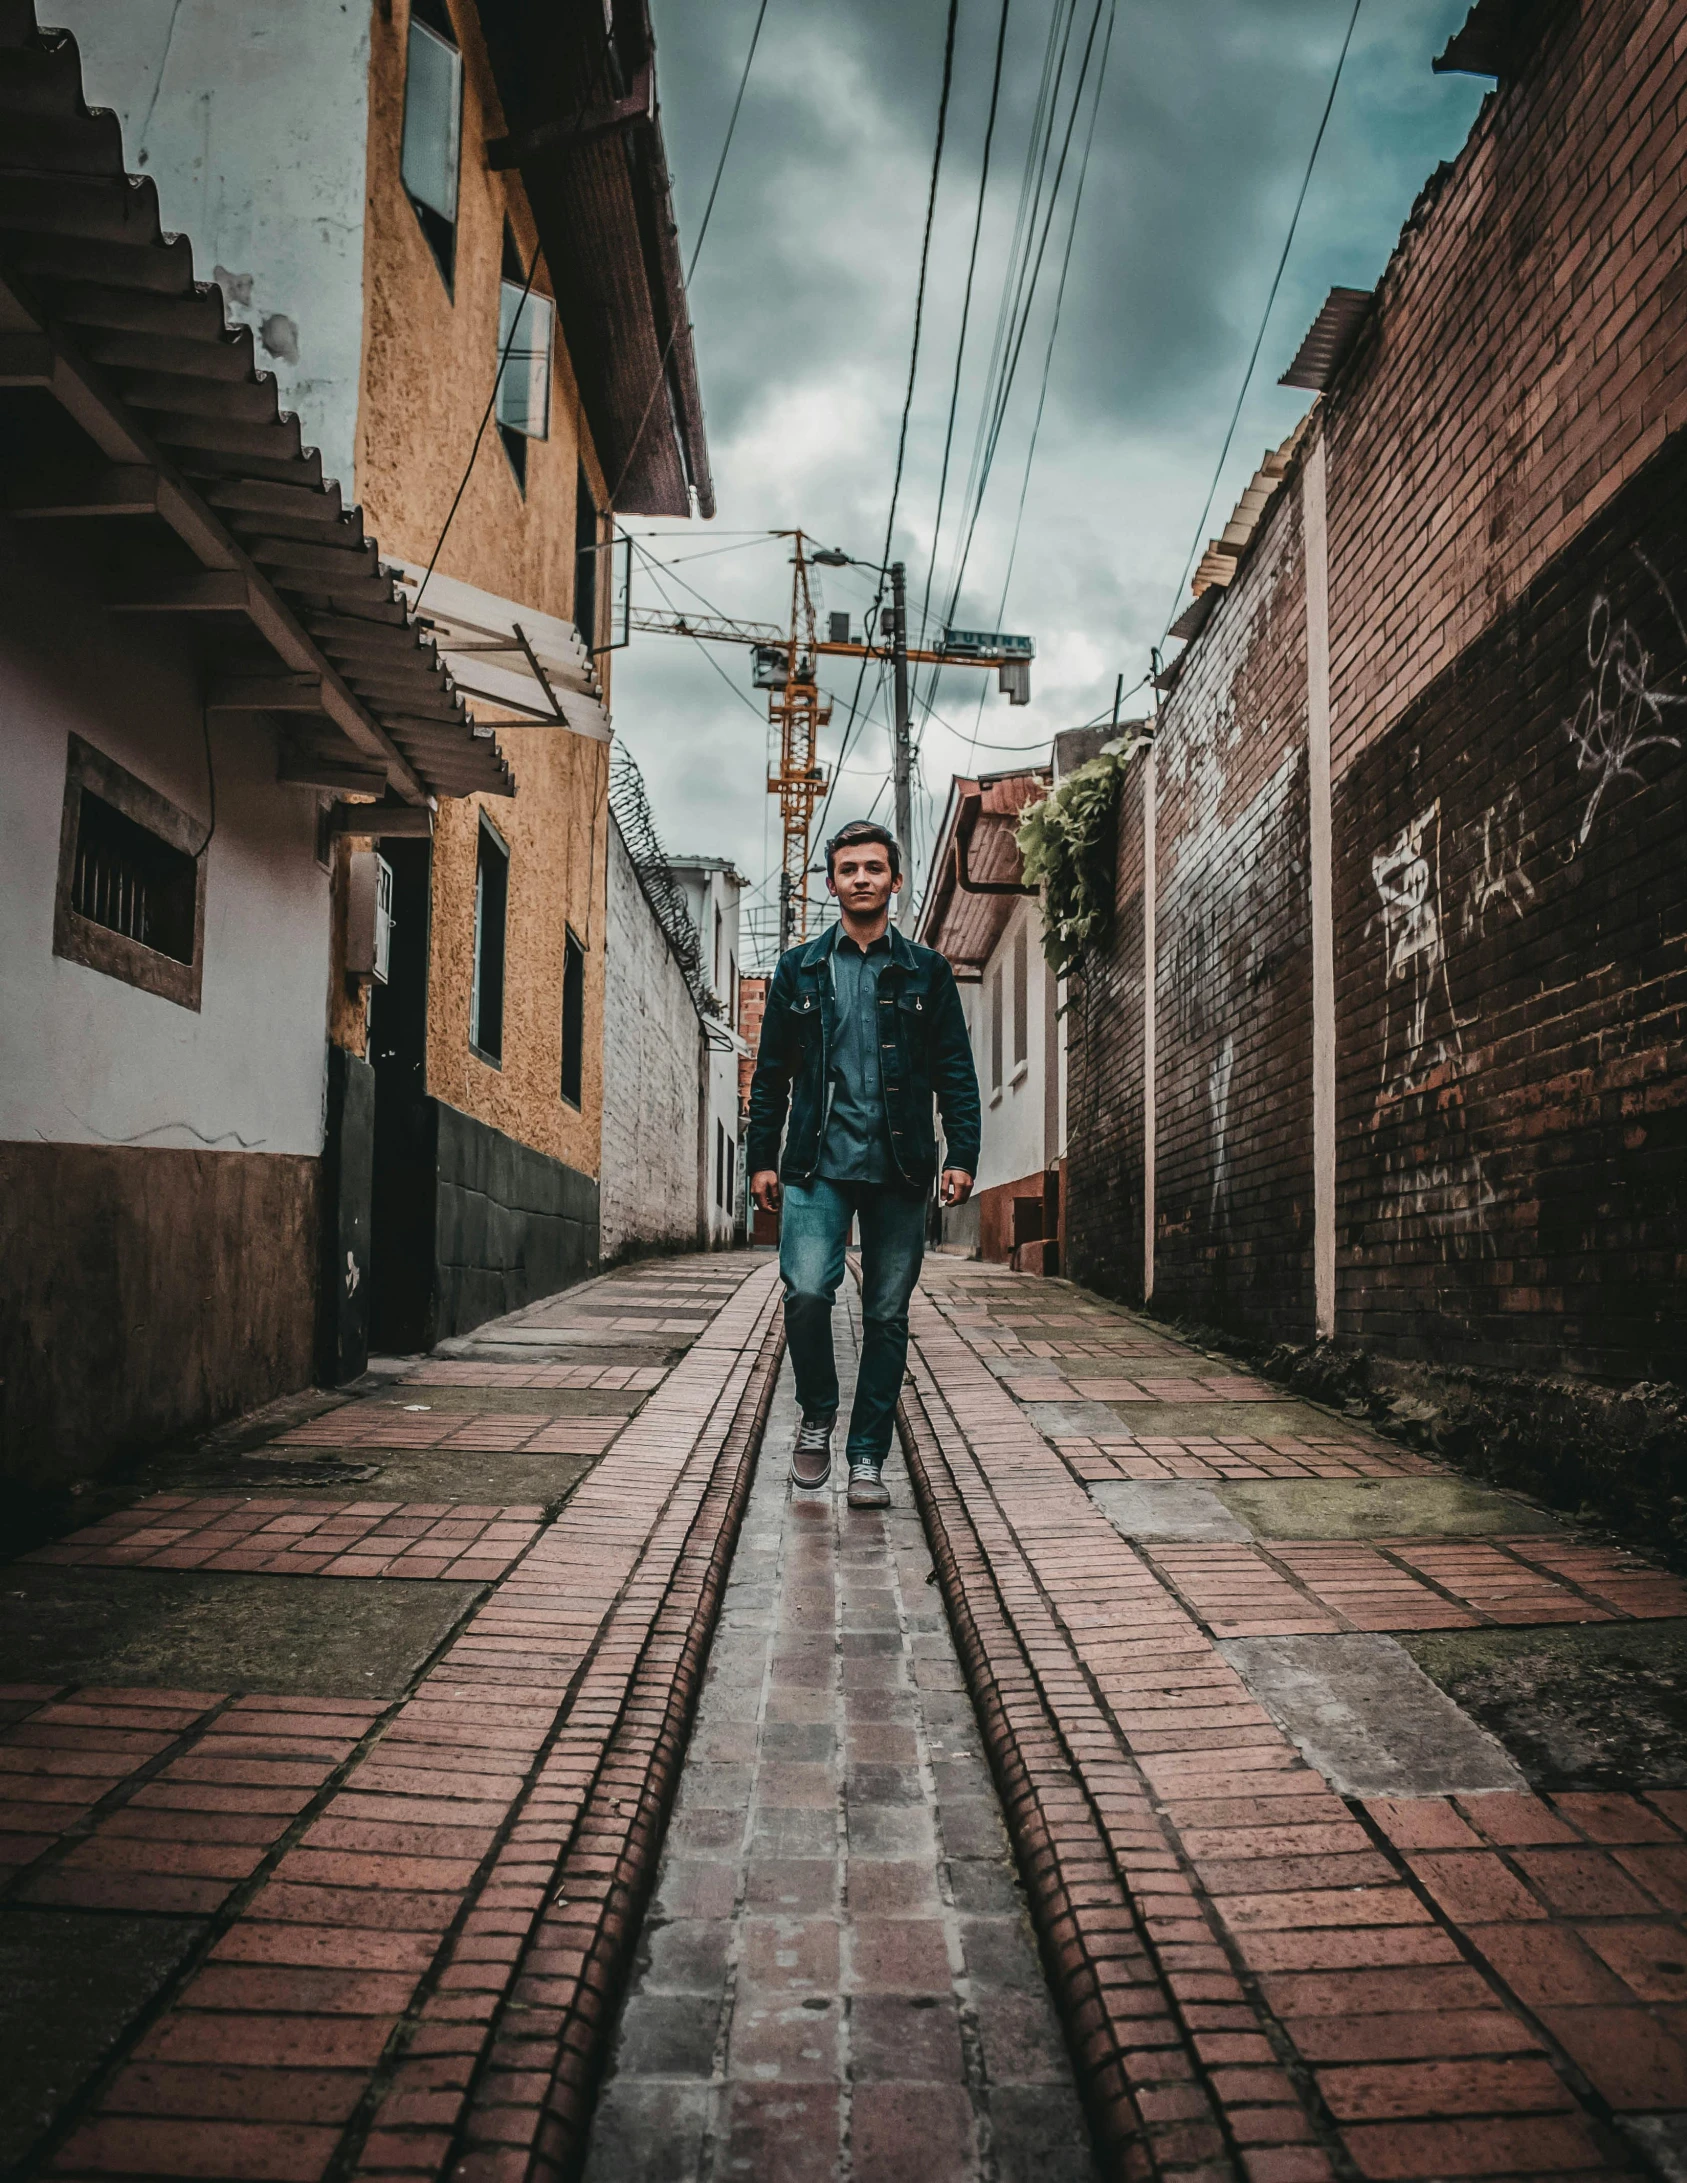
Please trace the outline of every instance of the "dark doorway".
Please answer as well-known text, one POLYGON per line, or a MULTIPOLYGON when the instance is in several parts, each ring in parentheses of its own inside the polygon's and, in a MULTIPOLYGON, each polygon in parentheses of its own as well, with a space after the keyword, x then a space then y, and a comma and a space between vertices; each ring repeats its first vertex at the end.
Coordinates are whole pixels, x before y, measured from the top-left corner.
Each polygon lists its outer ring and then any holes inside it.
POLYGON ((371 995, 369 1054, 376 1076, 371 1255, 371 1350, 408 1354, 427 1347, 431 1341, 436 1175, 434 1112, 425 1090, 431 883, 431 842, 389 838, 380 847, 393 872, 393 913, 388 982, 371 995))

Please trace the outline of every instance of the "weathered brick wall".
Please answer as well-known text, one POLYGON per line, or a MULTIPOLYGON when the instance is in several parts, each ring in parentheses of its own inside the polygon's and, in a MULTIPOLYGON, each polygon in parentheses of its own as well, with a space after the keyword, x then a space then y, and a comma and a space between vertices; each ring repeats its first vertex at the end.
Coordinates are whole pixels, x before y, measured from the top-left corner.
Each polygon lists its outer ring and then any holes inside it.
POLYGON ((1142 762, 1138 759, 1127 778, 1117 824, 1117 904, 1107 945, 1093 954, 1082 976, 1069 981, 1067 1017, 1067 1150, 1064 1216, 1070 1274, 1107 1294, 1141 1297, 1143 1278, 1143 858, 1142 762))
POLYGON ((1489 98, 1456 162, 1425 190, 1380 286, 1378 311, 1329 404, 1333 730, 1337 774, 1482 633, 1687 419, 1687 129, 1687 43, 1680 0, 1570 0, 1516 82, 1489 98))
POLYGON ((1167 1309, 1260 1331, 1311 1308, 1310 1076, 1304 1064, 1310 1038, 1305 721, 1305 602, 1299 497, 1280 490, 1247 567, 1162 715, 1158 733, 1157 1164, 1155 1291, 1167 1309))
MULTIPOLYGON (((1623 1379, 1687 1375, 1687 862, 1682 853, 1687 701, 1687 278, 1682 251, 1687 8, 1592 0, 1561 12, 1521 80, 1488 101, 1465 149, 1415 206, 1366 333, 1321 407, 1328 466, 1337 1165, 1337 1331, 1389 1357, 1623 1379)), ((1156 1304, 1251 1332, 1302 1340, 1313 1334, 1309 872, 1303 450, 1161 716, 1158 851, 1156 1304)), ((1140 879, 1123 870, 1113 937, 1090 970, 1089 1016, 1074 1036, 1068 1114, 1072 1270, 1121 1294, 1142 1293, 1125 1238, 1141 1215, 1141 1027, 1125 990, 1141 959, 1140 879)))
POLYGON ((1395 1356, 1627 1379, 1687 1376, 1687 1292, 1681 1260, 1687 1199, 1687 860, 1683 854, 1683 749, 1687 739, 1687 442, 1672 441, 1335 783, 1335 874, 1339 1116, 1339 1329, 1395 1356))
POLYGON ((700 1024, 683 975, 638 881, 616 825, 610 817, 607 883, 604 1086, 600 1216, 602 1263, 642 1250, 697 1247, 699 1239, 700 1024))

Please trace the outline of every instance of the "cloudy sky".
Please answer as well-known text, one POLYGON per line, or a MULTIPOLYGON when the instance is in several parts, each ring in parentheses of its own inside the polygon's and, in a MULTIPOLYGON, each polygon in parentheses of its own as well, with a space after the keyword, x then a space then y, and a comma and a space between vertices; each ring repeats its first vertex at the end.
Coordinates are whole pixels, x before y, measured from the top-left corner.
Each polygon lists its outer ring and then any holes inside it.
MULTIPOLYGON (((955 771, 1002 769, 1046 750, 1053 731, 1106 713, 1120 671, 1130 687, 1183 596, 1178 589, 1352 11, 1339 0, 1105 0, 1015 380, 959 593, 956 623, 1029 632, 1038 646, 1031 706, 1013 709, 979 671, 949 670, 917 727, 916 869, 955 771), (1040 429, 1009 577, 1010 553, 1109 4, 1116 8, 1040 429)), ((770 0, 748 90, 690 294, 719 506, 713 525, 627 520, 642 553, 676 565, 661 577, 634 563, 639 605, 708 603, 765 622, 789 615, 788 545, 749 534, 792 525, 875 562, 885 538, 943 61, 944 0, 770 0)), ((1373 286, 1422 181, 1461 145, 1487 85, 1429 69, 1469 0, 1365 0, 1250 393, 1205 531, 1217 530, 1264 449, 1287 435, 1308 399, 1275 383, 1330 285, 1373 286)), ((764 783, 768 726, 742 650, 644 635, 614 661, 616 725, 643 766, 670 850, 730 854, 761 891, 745 898, 753 914, 773 902, 780 842, 764 783)), ((894 552, 908 561, 915 610, 926 588, 1000 8, 997 0, 962 0, 949 122, 894 552)), ((1071 24, 1050 164, 1058 157, 1094 0, 1013 0, 931 616, 945 605, 1051 29, 1071 24)), ((654 0, 663 119, 685 251, 693 247, 752 31, 758 0, 654 0)), ((855 732, 831 819, 890 810, 883 707, 855 732)), ((823 608, 864 611, 873 582, 855 570, 824 572, 823 608)), ((842 661, 828 677, 837 701, 825 756, 835 758, 856 678, 842 661)))

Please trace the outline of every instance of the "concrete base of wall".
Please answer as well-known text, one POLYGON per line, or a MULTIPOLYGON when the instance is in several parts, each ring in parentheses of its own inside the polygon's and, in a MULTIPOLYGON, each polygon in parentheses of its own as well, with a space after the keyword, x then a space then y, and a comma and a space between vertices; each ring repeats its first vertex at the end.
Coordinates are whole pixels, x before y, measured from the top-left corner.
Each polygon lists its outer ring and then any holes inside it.
POLYGON ((436 1166, 434 1340, 457 1334, 587 1277, 599 1269, 599 1187, 595 1180, 440 1101, 428 1101, 435 1111, 436 1166))
POLYGON ((195 1433, 312 1381, 319 1247, 319 1162, 310 1156, 13 1142, 0 1145, 0 1475, 11 1485, 44 1491, 89 1476, 178 1435, 195 1433))

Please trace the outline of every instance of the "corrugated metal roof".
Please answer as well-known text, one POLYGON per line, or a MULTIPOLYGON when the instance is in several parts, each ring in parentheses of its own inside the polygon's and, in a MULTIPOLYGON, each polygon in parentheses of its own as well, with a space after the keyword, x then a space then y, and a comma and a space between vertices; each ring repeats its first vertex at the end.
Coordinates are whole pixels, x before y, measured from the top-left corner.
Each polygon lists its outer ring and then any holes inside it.
POLYGON ((1320 392, 1326 391, 1349 353, 1374 302, 1374 291, 1342 287, 1333 287, 1278 384, 1320 392))
POLYGON ((346 509, 295 415, 279 410, 274 377, 256 368, 250 328, 227 326, 220 289, 196 281, 190 240, 162 232, 154 182, 126 173, 117 117, 85 105, 77 44, 67 33, 38 29, 29 0, 0 3, 0 340, 12 352, 0 400, 46 402, 61 423, 40 441, 40 474, 11 480, 14 513, 89 518, 128 552, 128 578, 114 606, 221 616, 235 637, 258 632, 294 680, 287 709, 380 770, 403 798, 514 793, 514 781, 489 728, 477 728, 388 574, 356 508, 346 509))

